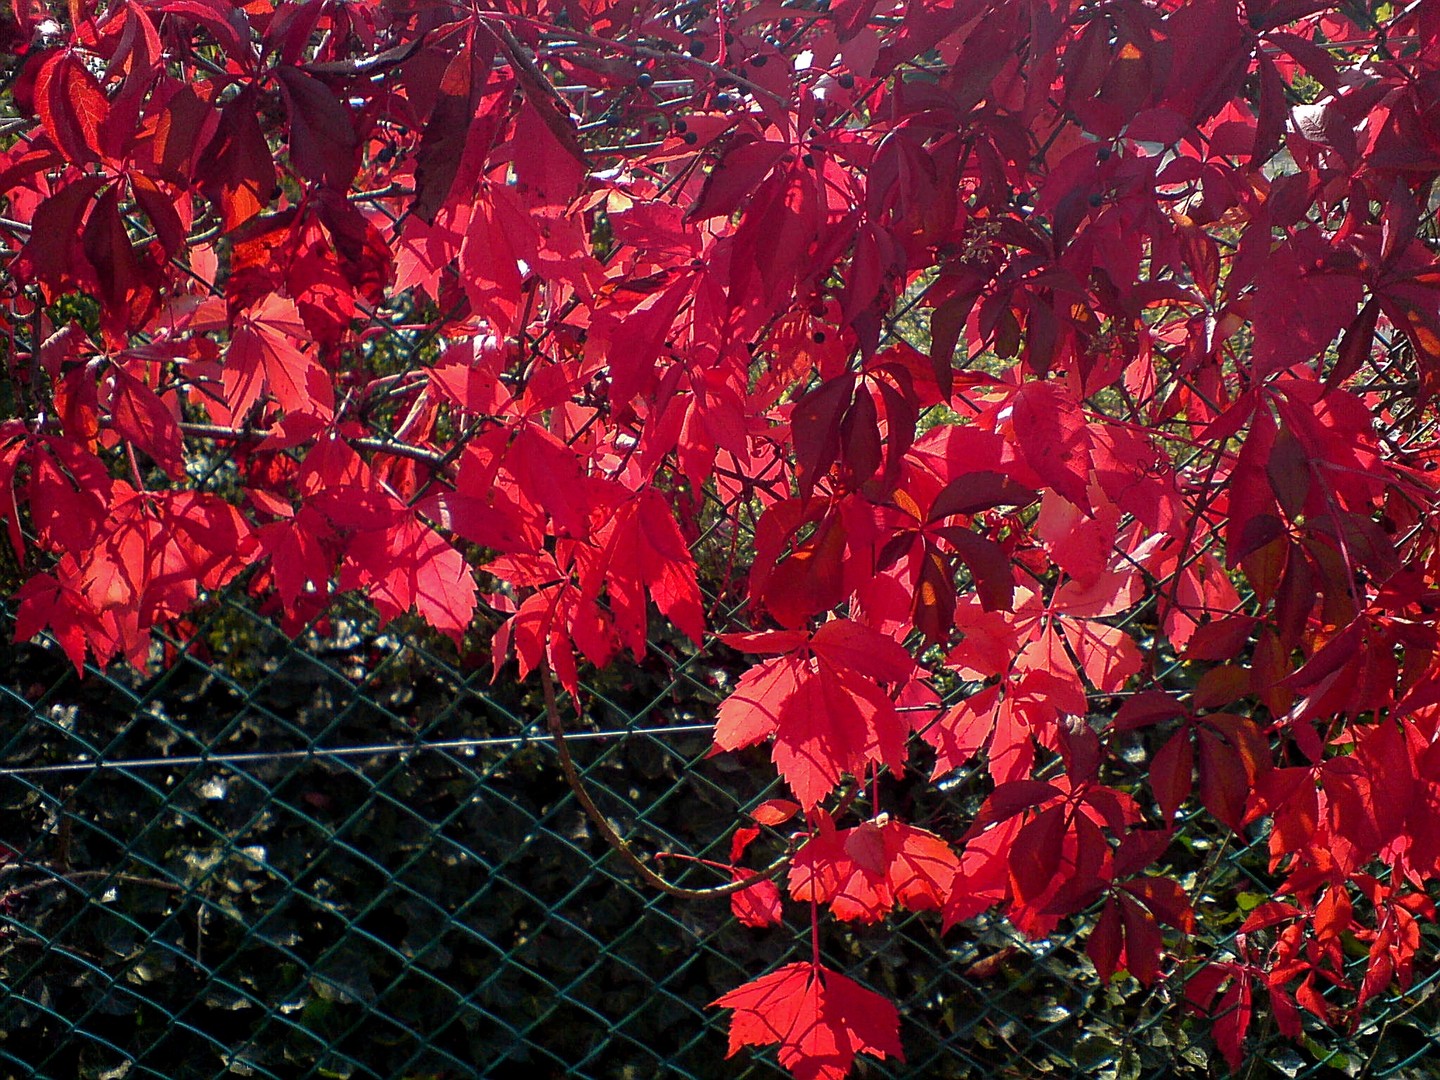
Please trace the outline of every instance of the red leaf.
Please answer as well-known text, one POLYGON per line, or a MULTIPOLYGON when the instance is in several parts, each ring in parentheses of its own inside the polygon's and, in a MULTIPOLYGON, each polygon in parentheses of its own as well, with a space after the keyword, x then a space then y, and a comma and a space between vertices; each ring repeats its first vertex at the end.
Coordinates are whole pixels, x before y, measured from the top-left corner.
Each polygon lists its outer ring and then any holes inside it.
MULTIPOLYGON (((778 885, 771 879, 762 879, 747 887, 731 894, 730 901, 732 913, 743 925, 754 928, 761 928, 778 925, 783 921, 782 898, 778 885)), ((747 871, 737 869, 734 873, 734 881, 746 880, 754 875, 747 871)))
POLYGON ((1160 922, 1186 933, 1192 932, 1195 925, 1194 915, 1188 898, 1180 884, 1171 878, 1160 876, 1148 876, 1135 879, 1124 884, 1125 891, 1144 903, 1160 922))
POLYGON ((1150 726, 1179 717, 1184 713, 1183 706, 1167 693, 1161 691, 1145 690, 1126 700, 1117 713, 1112 725, 1116 731, 1129 731, 1150 726))
POLYGON ((117 432, 151 457, 175 481, 184 476, 181 433, 176 419, 154 391, 122 368, 117 367, 113 369, 114 391, 111 401, 112 421, 117 432))
POLYGON ((226 405, 234 416, 245 417, 268 389, 284 412, 308 413, 327 419, 334 411, 333 383, 318 362, 298 344, 310 336, 294 302, 273 292, 245 312, 236 324, 226 356, 223 378, 226 405))
POLYGON ((436 629, 460 642, 474 615, 477 587, 465 558, 407 510, 397 509, 385 527, 361 529, 352 538, 341 567, 340 589, 363 588, 379 612, 383 624, 412 609, 436 629))
POLYGON ((609 593, 617 630, 636 658, 645 655, 647 625, 645 594, 647 590, 657 608, 698 646, 704 633, 704 619, 693 559, 668 504, 661 493, 651 488, 620 508, 614 519, 595 534, 598 542, 604 545, 583 578, 585 594, 595 598, 603 585, 609 593))
MULTIPOLYGON (((93 628, 99 623, 99 615, 79 592, 52 575, 43 573, 34 575, 22 584, 16 595, 19 605, 16 615, 13 640, 17 642, 28 641, 44 629, 52 633, 80 677, 84 677, 84 663, 93 628)), ((97 663, 105 663, 114 654, 100 655, 100 648, 95 648, 97 663)))
POLYGON ((32 470, 27 489, 32 518, 40 540, 45 546, 57 551, 83 552, 94 543, 97 530, 105 516, 111 489, 109 478, 98 459, 58 440, 50 444, 49 453, 37 453, 32 460, 32 470))
POLYGON ((199 160, 198 180, 206 196, 217 205, 221 215, 222 231, 229 232, 257 215, 268 206, 278 192, 274 161, 258 121, 259 99, 253 88, 248 88, 223 107, 218 128, 199 160))
POLYGON ((732 1008, 728 1056, 734 1056, 743 1046, 778 1044, 778 1061, 800 1080, 842 1080, 859 1054, 904 1060, 898 1034, 899 1018, 893 1003, 841 975, 798 961, 740 987, 711 1003, 713 1007, 732 1008))
POLYGON ((1126 631, 1092 620, 1066 621, 1064 628, 1065 637, 1073 649, 1083 671, 1092 686, 1102 693, 1117 693, 1131 677, 1139 673, 1144 665, 1144 659, 1137 645, 1126 631))
POLYGON ((347 188, 358 166, 359 143, 349 111, 324 83, 294 67, 280 65, 276 70, 290 114, 290 146, 292 163, 301 176, 339 190, 347 188))
POLYGON ((883 851, 876 851, 877 828, 874 823, 854 829, 836 830, 828 815, 821 815, 819 828, 795 855, 786 879, 792 898, 800 901, 828 904, 835 918, 873 923, 883 919, 894 907, 894 897, 886 872, 883 851), (852 841, 858 834, 856 852, 852 852, 852 841), (870 866, 856 861, 858 853, 870 866))
POLYGON ((913 911, 940 910, 949 899, 961 872, 960 861, 947 843, 933 833, 898 821, 891 821, 882 827, 886 861, 886 876, 896 901, 913 911))
POLYGON ((999 544, 985 536, 957 527, 942 527, 934 531, 951 543, 969 571, 977 595, 984 611, 1008 611, 1014 607, 1014 572, 1010 558, 999 544))
POLYGON ((35 79, 35 108, 41 122, 55 144, 70 161, 81 164, 98 160, 101 155, 99 130, 109 110, 109 105, 98 81, 76 54, 66 49, 52 54, 43 62, 35 79))
POLYGON ((810 963, 795 962, 754 980, 724 995, 709 1006, 734 1009, 729 1029, 729 1046, 727 1057, 732 1057, 747 1045, 768 1045, 786 1041, 818 983, 810 963))
POLYGON ((1245 805, 1249 792, 1249 785, 1243 761, 1238 754, 1209 729, 1202 727, 1198 731, 1200 767, 1200 797, 1203 804, 1218 820, 1238 831, 1243 825, 1245 805))
POLYGON ((1039 498, 1036 492, 1017 483, 1009 477, 992 471, 978 471, 963 475, 950 482, 936 497, 929 510, 928 519, 933 522, 955 514, 973 514, 1002 505, 1025 507, 1039 498))
POLYGON ((1027 462, 1048 485, 1074 505, 1088 511, 1091 506, 1087 491, 1091 466, 1091 445, 1084 416, 1078 404, 1057 382, 1036 380, 1025 383, 1013 398, 1013 421, 1016 439, 1027 462))
POLYGON ((1118 968, 1123 944, 1122 930, 1123 926, 1117 899, 1112 896, 1106 903, 1087 941, 1086 952, 1094 965, 1102 983, 1108 983, 1118 968))
POLYGON ((1025 903, 1035 901, 1044 895, 1055 882, 1060 869, 1067 824, 1065 806, 1055 806, 1043 812, 1024 826, 1016 838, 1010 852, 1009 860, 1012 886, 1016 900, 1025 903))
POLYGON ((1160 930, 1152 914, 1126 894, 1118 894, 1125 931, 1125 967, 1144 986, 1150 986, 1159 978, 1160 972, 1159 962, 1162 946, 1160 930))
POLYGON ((494 57, 495 43, 488 30, 472 24, 459 48, 450 58, 439 86, 436 103, 425 126, 416 158, 414 213, 431 225, 448 198, 464 155, 494 57))
POLYGON ((842 418, 839 431, 841 459, 849 469, 851 486, 858 488, 871 478, 881 466, 883 449, 879 426, 878 411, 873 395, 863 386, 842 418))
POLYGON ((687 212, 686 220, 699 221, 718 216, 730 216, 747 200, 789 148, 785 142, 752 141, 735 144, 709 173, 698 197, 687 212))
POLYGON ((846 668, 878 681, 901 682, 910 678, 915 671, 915 662, 908 652, 895 640, 852 620, 841 618, 828 621, 811 638, 809 645, 816 655, 837 668, 846 668))
POLYGON ((842 422, 854 390, 854 375, 847 375, 825 382, 795 403, 791 415, 801 498, 808 498, 819 478, 827 472, 840 453, 842 422))
POLYGON ((1000 689, 998 685, 982 690, 945 711, 937 720, 923 729, 921 735, 936 751, 936 761, 933 778, 938 778, 962 767, 988 743, 996 724, 996 710, 1000 689))
POLYGON ((750 816, 759 824, 774 827, 780 825, 789 820, 800 810, 798 804, 782 799, 771 799, 762 803, 753 810, 750 816))
POLYGON ((888 865, 885 848, 885 840, 881 825, 873 821, 868 821, 847 832, 845 842, 845 851, 848 856, 858 867, 872 874, 884 874, 888 865))
POLYGON ((1243 1041, 1250 1023, 1252 1012, 1252 991, 1248 981, 1240 980, 1225 994, 1211 1012, 1216 1018, 1214 1028, 1215 1040, 1231 1070, 1238 1070, 1244 1059, 1243 1041))
POLYGON ((798 663, 790 658, 780 658, 753 666, 741 676, 734 690, 719 706, 714 734, 714 744, 717 750, 733 751, 759 743, 774 734, 778 726, 780 709, 799 689, 802 672, 798 663))
MULTIPOLYGON (((826 631, 822 627, 812 659, 809 648, 756 665, 742 676, 733 693, 720 704, 714 738, 717 749, 736 750, 774 736, 773 760, 803 808, 812 809, 838 784, 842 773, 860 776, 871 766, 884 764, 896 772, 903 771, 907 727, 890 698, 860 670, 848 666, 854 642, 867 640, 852 629, 826 631)), ((878 667, 867 657, 867 670, 899 674, 903 650, 889 641, 894 653, 882 649, 878 667)), ((913 663, 905 653, 905 674, 913 663)))
POLYGON ((1163 822, 1168 823, 1174 820, 1175 812, 1190 794, 1193 783, 1193 751, 1190 731, 1184 728, 1173 734, 1167 742, 1152 757, 1149 770, 1151 788, 1160 807, 1163 822))
POLYGON ((896 773, 903 771, 904 739, 909 727, 898 715, 892 702, 872 684, 857 675, 813 670, 802 679, 797 692, 784 702, 779 714, 773 758, 778 769, 805 808, 814 808, 839 782, 841 774, 861 775, 869 764, 886 764, 896 773))
POLYGON ((534 500, 550 515, 556 528, 573 537, 584 537, 589 533, 588 509, 592 504, 580 461, 575 452, 548 432, 528 424, 516 436, 505 457, 505 466, 514 476, 519 490, 526 498, 534 500))
POLYGON ((525 153, 516 155, 515 168, 521 191, 533 205, 564 207, 574 198, 587 174, 587 161, 568 125, 561 127, 561 137, 557 137, 556 125, 546 118, 556 114, 543 103, 538 106, 527 101, 515 125, 514 134, 516 145, 525 147, 525 153))

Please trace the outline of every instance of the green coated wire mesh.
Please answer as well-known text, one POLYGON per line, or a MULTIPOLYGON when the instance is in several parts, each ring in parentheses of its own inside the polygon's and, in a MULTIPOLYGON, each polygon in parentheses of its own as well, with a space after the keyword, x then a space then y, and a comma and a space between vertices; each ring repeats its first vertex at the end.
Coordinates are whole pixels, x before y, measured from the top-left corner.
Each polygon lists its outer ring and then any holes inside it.
MULTIPOLYGON (((761 932, 739 926, 725 901, 682 902, 643 888, 589 825, 560 774, 534 688, 492 681, 418 627, 379 629, 363 603, 343 600, 324 625, 290 641, 237 593, 220 598, 172 666, 145 679, 120 667, 79 677, 45 640, 4 646, 0 703, 0 1075, 47 1077, 769 1077, 783 1074, 763 1052, 727 1060, 720 1016, 706 1003, 768 967, 808 955, 808 919, 761 932)), ((824 927, 826 961, 900 1001, 908 1063, 863 1064, 863 1076, 1211 1076, 1221 1070, 1203 1025, 1182 1011, 1179 986, 1100 985, 1084 956, 1084 922, 1044 942, 1025 941, 998 918, 940 933, 936 919, 911 917, 880 928, 824 927)), ((766 796, 774 777, 761 752, 706 759, 707 725, 726 673, 657 641, 645 663, 585 685, 592 706, 572 749, 606 815, 641 849, 722 860, 740 812, 766 796)), ((1325 1030, 1313 1018, 1301 1044, 1258 1032, 1255 1076, 1440 1076, 1433 975, 1383 1005, 1356 1031, 1325 1030)), ((1264 868, 1263 842, 1229 846, 1197 824, 1183 839, 1217 897, 1264 868)), ((967 797, 962 776, 939 792, 917 786, 908 812, 925 822, 961 821, 967 797)), ((1222 942, 1239 917, 1201 907, 1203 932, 1222 942)), ((666 870, 695 885, 716 880, 702 865, 670 860, 666 870)))

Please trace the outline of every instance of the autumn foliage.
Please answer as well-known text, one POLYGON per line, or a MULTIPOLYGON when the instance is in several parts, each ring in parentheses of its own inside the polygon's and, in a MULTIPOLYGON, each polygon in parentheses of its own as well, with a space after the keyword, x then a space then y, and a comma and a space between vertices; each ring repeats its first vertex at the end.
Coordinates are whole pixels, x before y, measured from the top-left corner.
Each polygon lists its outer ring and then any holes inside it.
MULTIPOLYGON (((292 633, 322 618, 338 593, 362 593, 386 622, 412 611, 501 678, 553 678, 583 713, 582 672, 645 654, 730 648, 751 661, 717 708, 716 752, 766 746, 790 796, 764 804, 733 844, 734 912, 752 926, 810 913, 875 923, 898 909, 932 912, 946 929, 995 908, 1035 938, 1085 914, 1097 974, 1175 983, 1237 1066, 1254 1009, 1297 1036, 1305 1013, 1342 1025, 1413 970, 1440 862, 1440 702, 1435 393, 1440 387, 1440 4, 1128 0, 799 0, 722 3, 532 0, 490 8, 440 1, 16 0, 0 25, 10 62, 0 156, 7 415, 0 424, 0 496, 17 588, 16 638, 47 634, 76 665, 161 665, 216 590, 245 588, 292 633), (1196 947, 1193 899, 1166 857, 1179 823, 1196 817, 1267 844, 1274 890, 1223 950, 1196 947), (915 769, 980 786, 984 804, 959 826, 903 820, 884 791, 915 769), (764 877, 751 847, 791 856, 764 877)), ((857 1055, 902 1058, 895 1006, 820 962, 817 952, 726 993, 731 1051, 770 1044, 797 1078, 839 1080, 857 1055)))

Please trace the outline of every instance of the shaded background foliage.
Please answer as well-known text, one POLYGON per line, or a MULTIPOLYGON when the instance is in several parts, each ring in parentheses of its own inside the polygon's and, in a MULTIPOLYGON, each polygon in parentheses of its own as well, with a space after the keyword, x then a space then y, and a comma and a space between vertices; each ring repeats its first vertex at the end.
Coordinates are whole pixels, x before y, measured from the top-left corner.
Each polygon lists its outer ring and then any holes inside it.
MULTIPOLYGON (((0 1073, 17 1076, 498 1076, 780 1076, 763 1053, 724 1062, 719 1018, 706 1004, 767 963, 809 955, 798 904, 790 926, 756 931, 738 925, 725 902, 682 903, 639 886, 579 810, 556 765, 534 691, 463 665, 453 645, 413 624, 379 630, 363 604, 345 602, 328 625, 291 642, 234 589, 217 599, 175 666, 147 680, 118 668, 79 679, 58 649, 42 640, 0 650, 0 758, 8 771, 69 763, 244 754, 241 762, 6 775, 0 782, 7 859, 0 877, 0 1073), (383 754, 374 748, 476 739, 467 747, 383 754)), ((1087 917, 1048 942, 1027 942, 997 918, 940 934, 933 921, 910 916, 888 927, 824 927, 825 960, 898 999, 909 1065, 864 1063, 862 1075, 1204 1077, 1224 1072, 1203 1027, 1179 1006, 1174 983, 1145 992, 1128 977, 1102 988, 1082 953, 1087 917)), ((642 848, 722 859, 739 809, 755 804, 775 783, 763 752, 706 759, 708 734, 685 729, 712 716, 724 659, 676 670, 669 648, 653 645, 646 662, 592 676, 596 729, 650 732, 571 744, 605 811, 642 848)), ((1428 975, 1354 1033, 1312 1028, 1300 1047, 1259 1030, 1249 1076, 1430 1076, 1437 1011, 1428 975)), ((1265 880, 1263 846, 1228 847, 1212 823, 1197 817, 1171 850, 1176 875, 1210 875, 1212 899, 1265 880)), ((894 808, 938 829, 979 803, 961 776, 941 791, 921 782, 896 787, 894 808)), ((1222 943, 1240 916, 1220 903, 1200 911, 1201 934, 1222 943)), ((714 880, 699 868, 683 880, 714 880)))

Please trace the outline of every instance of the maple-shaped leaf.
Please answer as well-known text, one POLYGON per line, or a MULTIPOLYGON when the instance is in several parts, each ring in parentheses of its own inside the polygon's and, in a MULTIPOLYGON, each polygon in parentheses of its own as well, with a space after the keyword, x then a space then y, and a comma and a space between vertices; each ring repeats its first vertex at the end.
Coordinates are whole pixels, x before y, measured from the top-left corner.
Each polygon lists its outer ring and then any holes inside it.
POLYGON ((821 815, 819 829, 794 857, 787 881, 793 899, 829 904, 837 918, 874 922, 885 916, 897 903, 913 911, 940 910, 949 898, 960 870, 959 860, 948 844, 931 832, 894 819, 869 821, 850 829, 836 830, 828 815, 821 815))
POLYGON ((258 401, 267 389, 285 412, 310 413, 327 419, 334 411, 333 383, 324 368, 302 345, 310 335, 294 301, 273 292, 251 307, 237 320, 227 352, 223 374, 225 405, 234 416, 243 418, 258 401))
POLYGON ((475 610, 477 587, 464 556, 404 507, 391 507, 389 513, 376 513, 369 528, 358 529, 347 545, 338 586, 343 590, 361 588, 375 604, 383 624, 412 609, 436 629, 459 642, 469 625, 475 610))
POLYGON ((806 961, 787 965, 734 990, 713 1002, 712 1006, 732 1009, 727 1057, 732 1057, 746 1046, 778 1045, 777 1060, 799 1080, 843 1080, 859 1054, 905 1061, 898 1034, 899 1016, 892 1002, 837 973, 806 961))
POLYGON ((639 497, 620 507, 609 523, 596 532, 596 552, 582 583, 587 595, 594 597, 603 586, 608 592, 617 630, 636 657, 644 655, 647 623, 645 596, 648 591, 658 609, 698 646, 704 633, 704 618, 694 560, 674 518, 673 509, 660 492, 648 487, 639 497))
POLYGON ((78 577, 73 558, 68 556, 60 565, 58 574, 35 574, 23 583, 15 596, 19 603, 15 619, 13 641, 28 641, 43 630, 48 630, 58 642, 79 676, 83 676, 87 645, 95 654, 97 663, 103 666, 113 656, 95 638, 102 639, 99 614, 72 582, 78 577))
MULTIPOLYGON (((839 782, 842 774, 861 775, 868 766, 884 764, 898 773, 904 769, 904 740, 909 728, 876 680, 901 677, 914 667, 907 654, 892 640, 848 620, 832 620, 809 640, 792 632, 776 633, 776 647, 789 653, 754 666, 741 677, 734 693, 720 705, 714 739, 717 750, 736 750, 774 736, 773 760, 804 808, 814 808, 839 782), (865 640, 872 646, 862 660, 855 650, 865 640)), ((772 651, 752 636, 735 644, 756 651, 772 651)))

